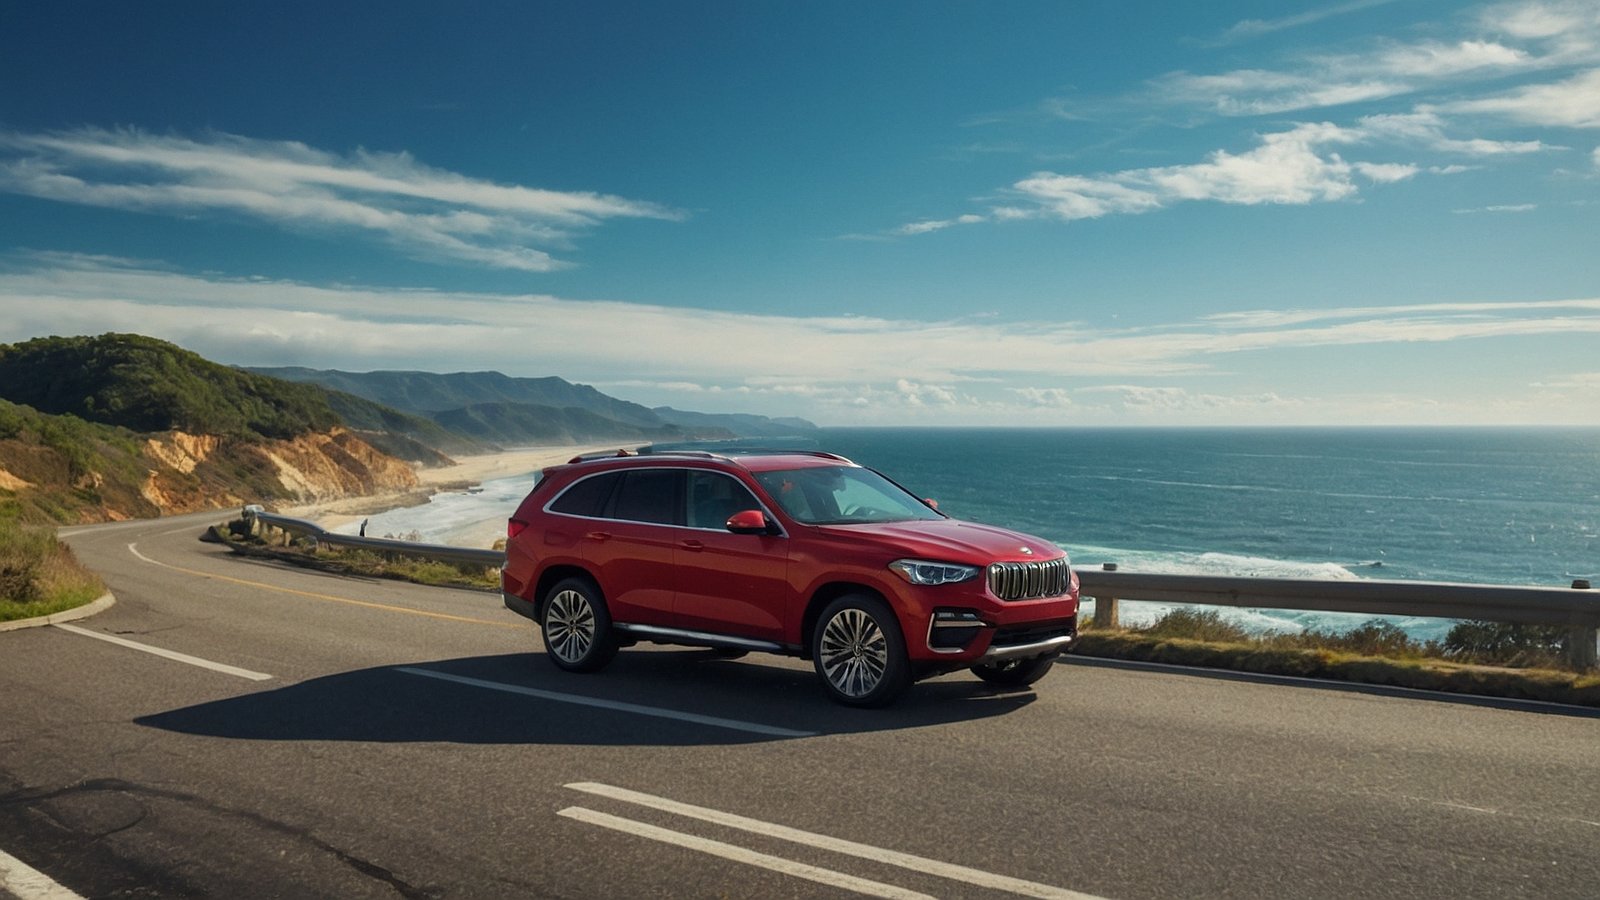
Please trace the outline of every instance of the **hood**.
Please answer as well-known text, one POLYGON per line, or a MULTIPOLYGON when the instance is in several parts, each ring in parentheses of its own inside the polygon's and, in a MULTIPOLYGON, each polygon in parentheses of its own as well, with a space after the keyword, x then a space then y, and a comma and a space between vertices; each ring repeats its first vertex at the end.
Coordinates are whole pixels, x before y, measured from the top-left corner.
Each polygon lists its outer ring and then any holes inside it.
POLYGON ((1036 537, 996 527, 952 519, 885 523, 817 526, 818 530, 829 535, 856 541, 871 541, 903 557, 985 566, 992 562, 1020 562, 1053 560, 1066 555, 1054 544, 1036 537))

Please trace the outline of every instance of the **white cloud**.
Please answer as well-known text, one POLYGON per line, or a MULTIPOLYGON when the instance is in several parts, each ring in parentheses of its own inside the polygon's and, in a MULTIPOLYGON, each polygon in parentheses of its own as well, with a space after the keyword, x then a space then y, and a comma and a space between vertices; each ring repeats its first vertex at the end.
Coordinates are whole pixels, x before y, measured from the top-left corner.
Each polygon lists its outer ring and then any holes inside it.
POLYGON ((575 234, 606 219, 619 217, 680 218, 680 214, 659 205, 596 193, 555 191, 494 183, 423 165, 407 154, 359 151, 344 157, 296 142, 266 141, 219 133, 204 140, 152 135, 143 131, 88 129, 42 134, 0 132, 0 190, 63 202, 165 214, 227 214, 303 230, 375 234, 415 258, 544 272, 564 265, 545 249, 565 249, 575 234))
MULTIPOLYGON (((1058 410, 1075 422, 1096 413, 1068 380, 1218 377, 1222 359, 1243 360, 1242 354, 1293 352, 1304 348, 1600 335, 1600 299, 1352 307, 1332 310, 1253 310, 1128 330, 1105 323, 770 315, 545 296, 327 286, 254 278, 228 279, 171 272, 144 262, 40 253, 0 268, 0 343, 48 334, 93 334, 114 330, 156 335, 230 364, 369 369, 498 370, 514 375, 556 375, 748 410, 749 398, 770 397, 786 413, 798 406, 854 421, 1038 421, 1040 411, 1058 410)), ((1268 403, 1267 391, 1241 392, 1225 407, 1211 397, 1225 392, 1192 390, 1167 405, 1243 408, 1268 403)), ((1140 395, 1138 409, 1158 409, 1160 395, 1140 395)))
POLYGON ((1531 384, 1533 388, 1560 390, 1571 390, 1587 393, 1600 394, 1600 372, 1579 372, 1531 384))
POLYGON ((1353 0, 1346 3, 1330 6, 1269 20, 1253 19, 1242 20, 1227 30, 1222 39, 1224 43, 1245 39, 1311 24, 1331 18, 1394 2, 1394 0, 1353 0))
POLYGON ((1492 205, 1475 208, 1459 208, 1451 211, 1455 214, 1469 214, 1482 212, 1497 213, 1512 212, 1510 213, 1528 212, 1537 209, 1537 204, 1526 203, 1524 204, 1510 204, 1492 205))
POLYGON ((1525 86, 1489 97, 1446 104, 1443 108, 1457 112, 1488 113, 1531 124, 1578 128, 1600 128, 1600 69, 1593 69, 1560 82, 1525 86))
POLYGON ((1232 414, 1243 412, 1258 413, 1270 410, 1278 413, 1287 408, 1297 408, 1305 404, 1302 400, 1287 399, 1271 392, 1243 395, 1227 395, 1205 392, 1195 392, 1185 388, 1118 384, 1083 388, 1080 393, 1110 395, 1124 410, 1141 415, 1154 415, 1166 417, 1173 413, 1232 414))
POLYGON ((937 220, 926 220, 907 224, 895 229, 895 233, 908 236, 929 233, 958 225, 973 224, 988 220, 985 216, 974 214, 966 214, 951 219, 937 220))
MULTIPOLYGON (((1062 220, 1094 218, 1113 213, 1142 213, 1183 201, 1213 201, 1234 204, 1300 204, 1341 199, 1357 192, 1350 174, 1357 169, 1336 154, 1319 152, 1324 145, 1350 143, 1361 136, 1327 123, 1301 125, 1291 130, 1262 136, 1258 148, 1239 154, 1216 150, 1202 163, 1130 170, 1087 177, 1040 172, 1013 185, 1015 193, 1036 203, 1042 211, 1062 220)), ((1414 174, 1415 167, 1364 165, 1363 174, 1376 181, 1397 180, 1414 174)))
POLYGON ((1373 115, 1361 118, 1356 128, 1359 133, 1376 140, 1384 140, 1423 147, 1434 151, 1475 156, 1493 156, 1523 154, 1555 149, 1538 141, 1502 141, 1479 138, 1462 139, 1449 137, 1445 132, 1446 122, 1438 113, 1430 109, 1421 109, 1410 113, 1373 115))
POLYGON ((1010 389, 1011 392, 1017 395, 1029 405, 1039 407, 1064 409, 1074 405, 1070 390, 1056 387, 1050 388, 1023 387, 1010 389))

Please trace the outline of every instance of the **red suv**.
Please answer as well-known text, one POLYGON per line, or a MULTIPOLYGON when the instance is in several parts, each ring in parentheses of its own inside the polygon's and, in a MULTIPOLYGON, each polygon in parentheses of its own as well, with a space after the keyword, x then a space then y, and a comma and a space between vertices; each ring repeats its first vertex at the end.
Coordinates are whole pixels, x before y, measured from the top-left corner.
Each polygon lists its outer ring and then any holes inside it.
POLYGON ((883 706, 918 679, 966 667, 991 684, 1022 687, 1040 679, 1076 637, 1079 585, 1065 552, 1047 541, 998 528, 952 519, 879 473, 832 454, 819 452, 688 451, 643 449, 635 453, 582 457, 547 471, 509 521, 502 589, 506 607, 539 623, 549 658, 563 670, 594 671, 608 664, 619 647, 643 641, 709 647, 733 658, 753 650, 810 658, 832 698, 852 706, 883 706))

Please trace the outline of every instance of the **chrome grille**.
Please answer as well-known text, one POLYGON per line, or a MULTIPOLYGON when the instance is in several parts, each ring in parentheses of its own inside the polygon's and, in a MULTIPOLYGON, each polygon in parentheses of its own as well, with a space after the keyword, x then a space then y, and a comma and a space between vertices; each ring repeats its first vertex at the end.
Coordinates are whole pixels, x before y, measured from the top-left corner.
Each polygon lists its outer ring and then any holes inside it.
POLYGON ((1055 596, 1067 593, 1070 587, 1071 573, 1068 558, 1036 562, 999 562, 991 564, 987 570, 988 585, 991 592, 1000 599, 1010 601, 1055 596))

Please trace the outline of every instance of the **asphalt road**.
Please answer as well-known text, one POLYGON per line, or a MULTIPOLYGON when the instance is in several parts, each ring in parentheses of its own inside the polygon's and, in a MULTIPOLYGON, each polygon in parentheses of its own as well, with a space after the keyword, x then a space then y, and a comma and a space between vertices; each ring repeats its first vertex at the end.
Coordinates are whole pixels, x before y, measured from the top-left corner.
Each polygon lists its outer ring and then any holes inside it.
POLYGON ((903 896, 1296 897, 1600 897, 1600 720, 1592 715, 1080 663, 1060 666, 1031 692, 998 693, 963 674, 921 683, 889 711, 850 711, 827 702, 807 663, 760 656, 723 662, 700 650, 627 649, 600 675, 562 674, 545 661, 532 626, 502 608, 496 595, 336 577, 238 558, 195 537, 216 514, 68 531, 79 557, 104 575, 119 601, 110 611, 77 623, 0 634, 0 849, 84 897, 760 897, 903 896), (193 658, 160 656, 104 636, 193 658))

